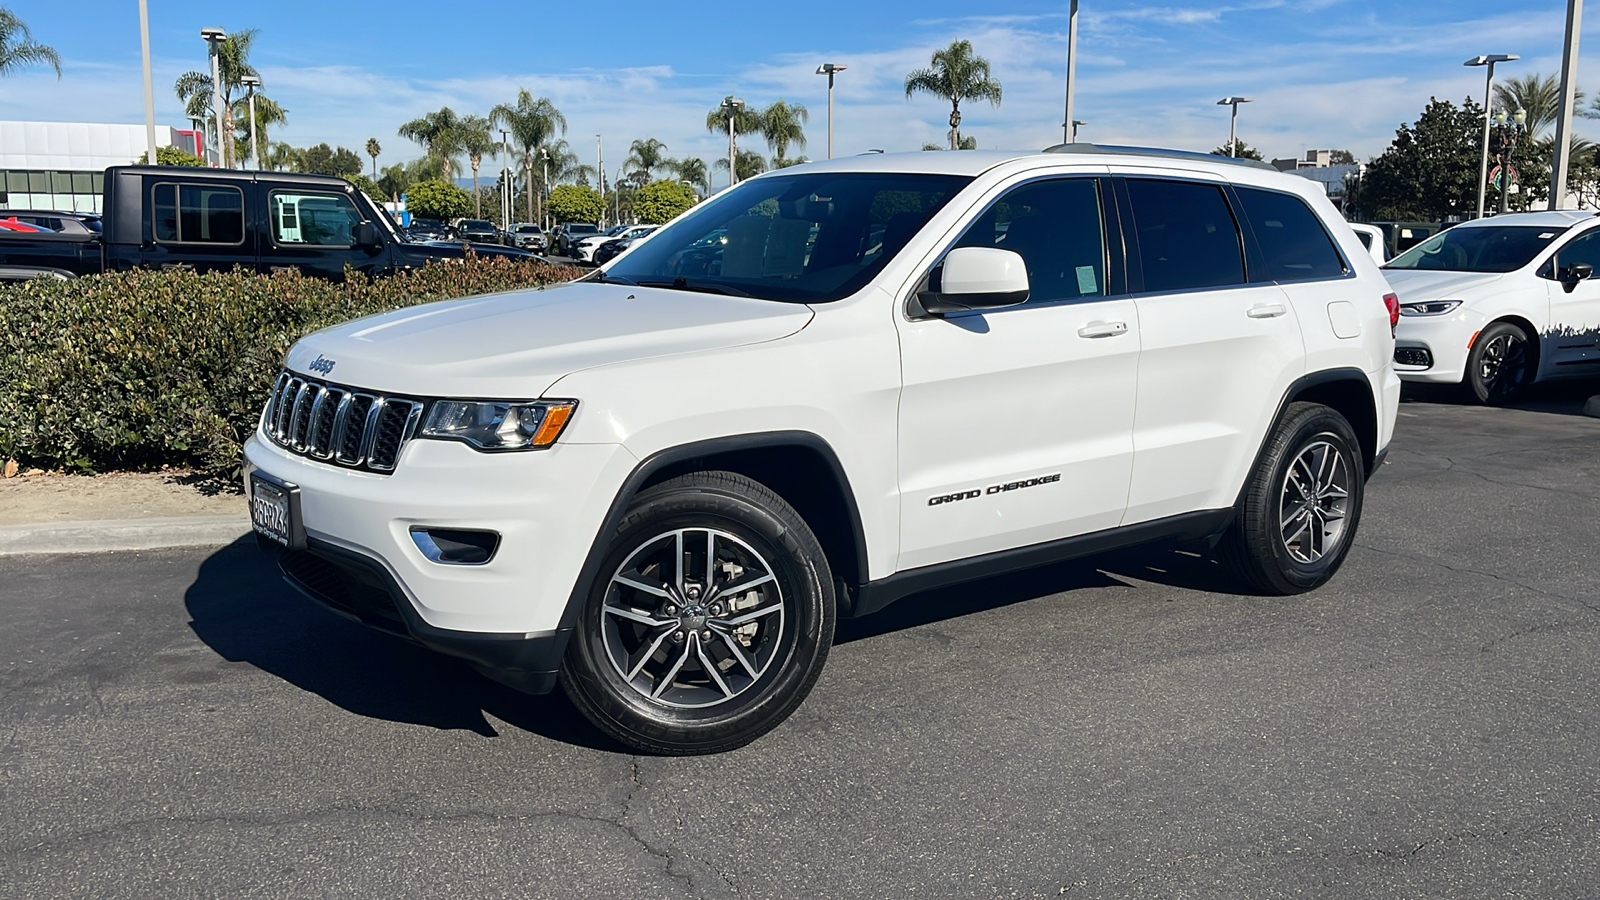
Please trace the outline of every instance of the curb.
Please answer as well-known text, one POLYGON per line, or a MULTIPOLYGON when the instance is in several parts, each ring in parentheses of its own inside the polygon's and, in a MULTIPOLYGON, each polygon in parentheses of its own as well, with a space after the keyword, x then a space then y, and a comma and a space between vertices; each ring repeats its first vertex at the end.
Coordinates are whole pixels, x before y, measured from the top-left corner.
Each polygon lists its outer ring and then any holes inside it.
POLYGON ((177 517, 53 522, 0 526, 0 557, 29 554, 81 553, 227 545, 251 531, 250 518, 243 514, 177 517))

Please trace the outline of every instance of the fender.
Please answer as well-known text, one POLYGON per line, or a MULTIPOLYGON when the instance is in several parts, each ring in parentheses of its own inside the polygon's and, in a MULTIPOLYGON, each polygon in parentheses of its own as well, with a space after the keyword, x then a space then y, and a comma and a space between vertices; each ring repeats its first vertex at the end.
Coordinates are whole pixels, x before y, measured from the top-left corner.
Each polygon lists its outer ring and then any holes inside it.
MULTIPOLYGON (((1377 398, 1372 396, 1372 388, 1366 373, 1356 367, 1341 367, 1309 373, 1293 381, 1282 395, 1268 430, 1262 435, 1257 453, 1252 460, 1251 468, 1247 470, 1245 484, 1240 486, 1235 506, 1243 499, 1244 490, 1249 480, 1249 473, 1254 471, 1266 449, 1266 441, 1271 437, 1271 430, 1282 418, 1287 407, 1297 395, 1309 389, 1323 385, 1342 382, 1358 383, 1367 394, 1372 405, 1374 417, 1378 414, 1380 404, 1377 398)), ((1367 470, 1364 474, 1369 480, 1387 452, 1388 447, 1374 447, 1372 460, 1364 460, 1367 470)), ((1376 430, 1377 424, 1375 419, 1372 425, 1376 430)), ((1351 422, 1353 428, 1359 424, 1351 422)))
MULTIPOLYGON (((816 451, 824 461, 844 498, 855 550, 857 571, 863 578, 868 570, 864 530, 856 501, 847 476, 830 444, 818 435, 801 431, 777 431, 728 436, 704 440, 659 450, 643 459, 623 482, 612 502, 580 570, 561 618, 555 638, 559 658, 576 624, 609 546, 609 536, 616 532, 629 505, 651 476, 668 466, 698 458, 738 451, 779 447, 800 447, 816 451)), ((848 598, 858 593, 859 585, 842 583, 848 612, 848 598)))

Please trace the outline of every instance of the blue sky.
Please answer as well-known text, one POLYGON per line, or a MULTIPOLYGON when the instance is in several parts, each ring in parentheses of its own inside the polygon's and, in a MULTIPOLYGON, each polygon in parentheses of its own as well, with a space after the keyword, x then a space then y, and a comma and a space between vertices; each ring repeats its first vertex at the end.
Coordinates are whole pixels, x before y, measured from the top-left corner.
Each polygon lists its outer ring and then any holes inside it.
MULTIPOLYGON (((665 140, 671 154, 717 159, 727 145, 704 129, 705 113, 730 92, 758 105, 780 98, 810 107, 808 156, 826 154, 826 79, 812 73, 821 61, 846 64, 836 87, 836 152, 842 156, 873 148, 908 151, 943 139, 948 108, 933 98, 904 99, 903 77, 953 38, 970 38, 1004 86, 1004 103, 967 108, 962 129, 986 147, 1041 147, 1060 140, 1066 37, 1065 2, 843 2, 816 0, 792 4, 674 4, 618 2, 419 2, 347 3, 150 1, 158 123, 183 125, 182 110, 170 87, 181 72, 206 66, 201 25, 260 29, 253 57, 268 93, 289 110, 289 124, 272 136, 302 146, 323 141, 357 150, 374 135, 384 147, 380 165, 417 157, 421 149, 394 133, 399 123, 441 106, 476 114, 513 99, 519 86, 552 98, 568 119, 571 145, 592 164, 597 133, 604 134, 607 169, 615 171, 634 137, 665 140)), ((1364 158, 1383 151, 1399 122, 1414 120, 1431 94, 1456 101, 1483 93, 1482 69, 1463 69, 1461 61, 1478 53, 1518 53, 1523 60, 1499 67, 1506 75, 1559 69, 1565 5, 1561 0, 1427 3, 1366 0, 1261 0, 1219 4, 1180 0, 1164 6, 1120 0, 1081 0, 1077 106, 1081 140, 1209 150, 1227 140, 1227 109, 1213 104, 1228 93, 1256 98, 1240 111, 1240 137, 1270 157, 1297 155, 1307 148, 1344 147, 1364 158)), ((9 0, 10 8, 63 57, 63 77, 32 71, 0 81, 0 119, 142 122, 136 0, 9 0)), ((1594 64, 1583 64, 1579 85, 1600 90, 1600 10, 1594 10, 1582 39, 1594 64)), ((1581 123, 1578 131, 1600 136, 1598 121, 1581 123)))

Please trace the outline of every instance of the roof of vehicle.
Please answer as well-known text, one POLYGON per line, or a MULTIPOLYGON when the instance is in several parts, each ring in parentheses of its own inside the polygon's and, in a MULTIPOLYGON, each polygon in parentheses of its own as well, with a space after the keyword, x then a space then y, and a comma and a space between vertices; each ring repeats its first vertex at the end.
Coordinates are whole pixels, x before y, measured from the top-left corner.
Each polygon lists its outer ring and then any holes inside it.
POLYGON ((1553 210, 1519 213, 1508 213, 1464 222, 1453 227, 1459 228, 1501 226, 1557 227, 1566 228, 1587 221, 1594 220, 1597 216, 1593 212, 1577 210, 1553 210))
POLYGON ((1226 176, 1242 168, 1255 171, 1276 172, 1270 165, 1254 160, 1237 159, 1199 152, 1154 148, 1113 146, 1077 143, 1052 146, 1043 151, 1025 150, 920 151, 889 153, 872 152, 859 155, 811 162, 766 173, 760 177, 818 171, 878 171, 976 176, 999 165, 1019 161, 1032 161, 1043 167, 1068 161, 1095 164, 1131 163, 1144 166, 1160 166, 1164 163, 1187 170, 1202 169, 1226 176))
POLYGON ((302 173, 277 172, 261 170, 235 170, 205 167, 135 165, 113 167, 107 171, 147 175, 180 175, 186 178, 201 178, 228 181, 253 181, 268 183, 316 184, 340 190, 355 189, 353 183, 339 177, 302 173))
POLYGON ((52 216, 79 219, 80 220, 101 218, 99 213, 41 209, 0 209, 0 216, 11 217, 22 215, 43 216, 52 216))

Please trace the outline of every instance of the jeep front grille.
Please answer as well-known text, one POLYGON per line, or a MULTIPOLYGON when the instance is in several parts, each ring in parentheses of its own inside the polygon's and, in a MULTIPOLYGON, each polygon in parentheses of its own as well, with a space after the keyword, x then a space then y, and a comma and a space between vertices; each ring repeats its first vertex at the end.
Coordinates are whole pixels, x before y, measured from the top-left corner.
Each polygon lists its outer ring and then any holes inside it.
POLYGON ((385 474, 393 472, 404 444, 415 434, 425 404, 417 399, 388 396, 309 379, 285 370, 278 376, 262 419, 262 432, 275 443, 293 453, 344 466, 385 474))

